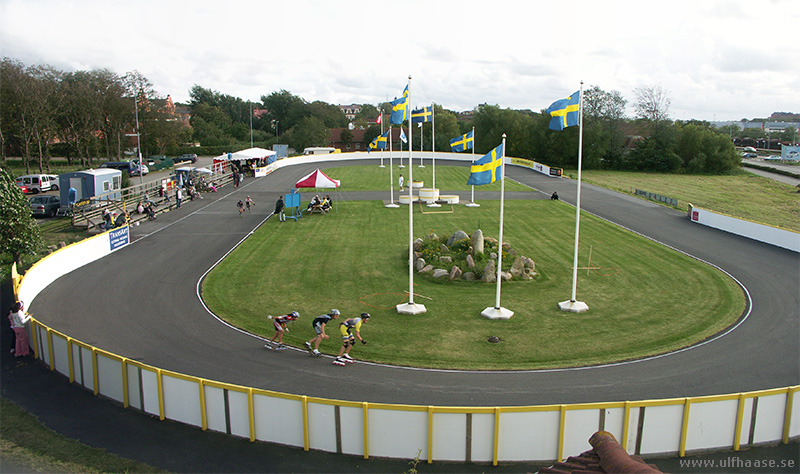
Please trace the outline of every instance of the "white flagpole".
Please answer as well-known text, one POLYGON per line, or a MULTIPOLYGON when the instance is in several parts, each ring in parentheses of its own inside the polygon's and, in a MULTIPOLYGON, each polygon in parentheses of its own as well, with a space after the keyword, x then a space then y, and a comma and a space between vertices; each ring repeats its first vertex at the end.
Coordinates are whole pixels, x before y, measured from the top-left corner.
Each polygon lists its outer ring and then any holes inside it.
MULTIPOLYGON (((471 202, 465 205, 467 207, 480 207, 480 204, 474 202, 474 191, 475 187, 473 184, 471 187, 471 202)), ((472 160, 470 161, 474 162, 475 160, 475 139, 474 126, 472 129, 473 140, 472 153, 472 160)))
POLYGON ((392 150, 392 124, 390 123, 388 138, 389 143, 390 173, 390 204, 385 205, 385 207, 390 208, 396 208, 400 206, 394 203, 393 198, 393 173, 392 150))
MULTIPOLYGON (((435 171, 435 125, 434 114, 435 106, 432 102, 431 109, 432 137, 432 186, 431 188, 434 196, 437 200, 439 198, 439 194, 436 188, 435 177, 436 176, 435 171)), ((434 200, 426 206, 436 208, 442 206, 434 200)))
POLYGON ((501 164, 501 196, 499 238, 498 251, 496 301, 495 306, 486 308, 480 315, 490 319, 510 319, 514 314, 514 312, 500 306, 501 290, 501 274, 502 260, 503 240, 504 218, 504 194, 505 172, 505 163, 506 133, 503 134, 501 164))
POLYGON ((409 283, 409 298, 408 303, 400 304, 396 306, 397 312, 403 314, 417 314, 426 312, 427 310, 423 304, 414 304, 413 271, 413 260, 414 254, 413 243, 414 239, 413 232, 413 178, 412 153, 413 133, 412 129, 411 116, 410 84, 411 76, 408 76, 409 84, 408 83, 409 92, 407 105, 409 132, 408 138, 409 142, 409 181, 408 185, 409 193, 409 230, 408 253, 409 283))
POLYGON ((577 291, 577 281, 578 259, 581 198, 581 182, 582 160, 582 143, 583 121, 583 107, 582 103, 583 95, 583 81, 581 81, 579 96, 579 136, 578 159, 578 172, 577 187, 576 210, 575 241, 573 265, 572 291, 570 300, 559 303, 559 307, 562 311, 577 312, 585 311, 589 309, 585 302, 577 301, 576 293, 577 291))
MULTIPOLYGON (((383 111, 384 110, 380 109, 380 113, 381 131, 381 136, 384 132, 384 126, 382 117, 383 115, 383 111)), ((379 168, 384 168, 385 166, 383 162, 385 150, 385 148, 381 150, 381 162, 379 166, 379 168)))
POLYGON ((420 121, 419 125, 420 131, 421 146, 420 151, 421 151, 420 156, 420 163, 418 167, 423 168, 425 167, 423 163, 423 159, 422 154, 424 150, 423 145, 423 127, 424 123, 420 121))

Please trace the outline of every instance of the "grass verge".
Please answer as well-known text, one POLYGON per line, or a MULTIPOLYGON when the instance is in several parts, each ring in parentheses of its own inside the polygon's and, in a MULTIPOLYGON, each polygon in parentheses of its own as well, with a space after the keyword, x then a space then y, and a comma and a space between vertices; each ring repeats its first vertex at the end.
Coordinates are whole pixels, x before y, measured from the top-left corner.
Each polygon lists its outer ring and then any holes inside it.
POLYGON ((688 204, 736 217, 800 232, 800 194, 794 186, 742 171, 732 175, 684 175, 614 171, 584 170, 581 178, 589 183, 625 193, 633 193, 636 188, 678 199, 680 209, 688 211, 688 204))
POLYGON ((100 449, 90 447, 69 438, 59 435, 39 422, 35 417, 6 398, 0 398, 0 450, 2 454, 5 473, 9 463, 22 467, 26 467, 35 472, 90 473, 125 472, 169 472, 151 466, 114 455, 100 449))

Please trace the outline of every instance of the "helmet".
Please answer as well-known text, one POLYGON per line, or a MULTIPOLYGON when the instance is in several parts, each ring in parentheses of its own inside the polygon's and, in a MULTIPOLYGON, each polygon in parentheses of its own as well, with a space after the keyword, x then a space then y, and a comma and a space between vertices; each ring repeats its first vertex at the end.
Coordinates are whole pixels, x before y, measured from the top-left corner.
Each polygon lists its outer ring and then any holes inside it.
POLYGON ((369 313, 365 312, 363 312, 362 314, 361 312, 361 317, 363 320, 370 319, 371 315, 369 313))
POLYGON ((340 311, 337 309, 332 309, 330 313, 332 315, 340 315, 340 311))
POLYGON ((292 311, 290 314, 290 316, 294 319, 300 318, 299 317, 299 313, 296 311, 292 311))

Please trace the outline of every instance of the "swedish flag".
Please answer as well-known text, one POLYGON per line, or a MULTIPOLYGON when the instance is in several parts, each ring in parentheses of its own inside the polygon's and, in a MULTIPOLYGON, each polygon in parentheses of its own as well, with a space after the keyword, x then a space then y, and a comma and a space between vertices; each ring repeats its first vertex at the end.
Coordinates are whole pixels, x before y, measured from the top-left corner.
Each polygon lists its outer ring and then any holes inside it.
POLYGON ((392 109, 390 117, 390 124, 402 124, 407 119, 409 102, 408 94, 408 84, 404 89, 402 98, 391 101, 392 109))
POLYGON ((467 185, 483 185, 492 183, 499 179, 502 179, 502 162, 504 154, 503 148, 503 144, 501 144, 486 155, 472 163, 470 170, 470 174, 467 185))
POLYGON ((430 122, 433 120, 432 107, 424 107, 421 109, 411 111, 411 123, 417 123, 430 122))
POLYGON ((382 149, 386 149, 387 145, 387 140, 389 132, 388 129, 385 133, 375 138, 369 145, 368 150, 382 149))
POLYGON ((555 102, 546 110, 552 117, 549 124, 549 129, 561 131, 566 127, 579 125, 580 102, 580 92, 577 91, 565 99, 562 99, 555 102))
POLYGON ((474 140, 473 136, 474 130, 468 133, 450 140, 451 152, 459 152, 467 150, 473 148, 474 140))

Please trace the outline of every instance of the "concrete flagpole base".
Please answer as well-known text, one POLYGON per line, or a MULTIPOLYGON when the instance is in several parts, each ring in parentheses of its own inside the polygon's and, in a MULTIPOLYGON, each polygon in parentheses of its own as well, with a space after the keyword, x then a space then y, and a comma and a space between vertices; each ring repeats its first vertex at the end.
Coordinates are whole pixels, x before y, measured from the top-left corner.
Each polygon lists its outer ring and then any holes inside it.
POLYGON ((385 208, 398 208, 399 206, 399 205, 395 203, 385 204, 385 208))
POLYGON ((567 300, 568 301, 559 302, 558 305, 562 311, 575 312, 575 313, 587 311, 589 308, 587 304, 583 302, 579 301, 567 300))
POLYGON ((404 303, 396 306, 396 309, 399 314, 405 314, 414 315, 424 313, 427 311, 426 307, 424 305, 415 303, 404 303))
POLYGON ((480 204, 472 202, 465 204, 465 207, 480 207, 480 204))
POLYGON ((385 165, 381 164, 380 166, 379 164, 379 168, 385 168, 385 165))
POLYGON ((480 314, 484 317, 491 319, 510 319, 514 314, 514 312, 508 309, 501 307, 497 308, 493 307, 488 307, 480 314))
POLYGON ((434 208, 442 207, 441 206, 441 205, 435 202, 434 202, 427 204, 427 207, 434 208))

